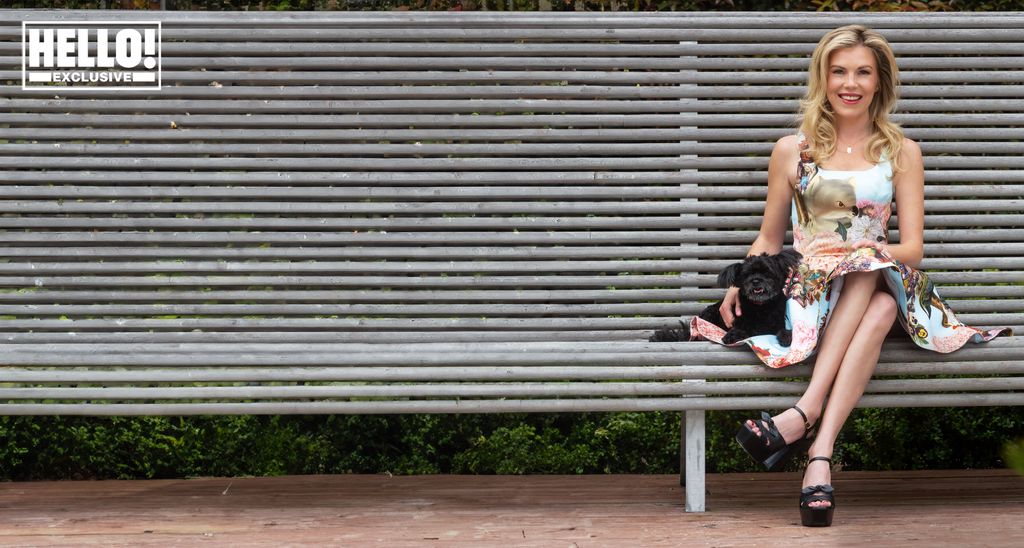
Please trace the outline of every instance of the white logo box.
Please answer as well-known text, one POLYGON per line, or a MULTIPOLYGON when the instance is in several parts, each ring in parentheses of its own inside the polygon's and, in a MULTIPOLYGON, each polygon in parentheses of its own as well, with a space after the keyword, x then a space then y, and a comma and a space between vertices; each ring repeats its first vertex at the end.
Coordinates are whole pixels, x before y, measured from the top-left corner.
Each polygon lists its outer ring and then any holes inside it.
POLYGON ((22 89, 48 89, 64 91, 127 90, 160 90, 162 85, 161 57, 162 53, 161 21, 23 21, 22 26, 22 89), (114 49, 114 56, 109 55, 110 49, 114 49), (55 81, 65 85, 54 85, 55 81))

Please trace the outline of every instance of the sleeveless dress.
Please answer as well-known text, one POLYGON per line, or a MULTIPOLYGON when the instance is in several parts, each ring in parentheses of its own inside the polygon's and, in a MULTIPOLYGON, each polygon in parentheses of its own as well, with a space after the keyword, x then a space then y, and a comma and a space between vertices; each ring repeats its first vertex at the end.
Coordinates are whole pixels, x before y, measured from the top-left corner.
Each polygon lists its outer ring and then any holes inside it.
MULTIPOLYGON (((804 256, 797 270, 792 270, 783 291, 787 299, 787 327, 792 328, 792 341, 789 347, 782 346, 774 334, 754 336, 728 345, 747 344, 768 367, 778 368, 800 362, 813 355, 841 293, 844 275, 853 272, 883 270, 882 277, 898 304, 898 321, 918 346, 942 353, 954 352, 969 341, 977 343, 988 341, 1002 333, 1011 334, 1010 328, 982 330, 962 324, 935 290, 926 273, 901 263, 886 252, 870 247, 853 249, 852 245, 865 240, 886 244, 893 195, 892 168, 885 155, 871 169, 850 171, 826 170, 815 166, 806 140, 800 135, 800 180, 794 189, 791 216, 795 249, 804 256)), ((691 340, 707 339, 721 344, 726 331, 694 315, 690 324, 691 340)))

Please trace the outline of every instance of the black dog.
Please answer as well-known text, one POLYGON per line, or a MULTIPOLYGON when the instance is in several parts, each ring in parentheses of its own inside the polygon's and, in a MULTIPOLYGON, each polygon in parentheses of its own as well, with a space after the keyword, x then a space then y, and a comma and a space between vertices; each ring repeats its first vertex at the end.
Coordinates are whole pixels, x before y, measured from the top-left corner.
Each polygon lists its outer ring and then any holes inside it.
MULTIPOLYGON (((700 312, 699 317, 727 331, 722 342, 728 344, 757 335, 775 334, 782 345, 787 346, 791 344, 792 333, 786 326, 786 297, 784 293, 784 286, 791 268, 795 268, 803 256, 794 250, 785 250, 776 255, 761 254, 747 257, 744 261, 730 265, 721 272, 717 280, 719 286, 725 288, 736 286, 740 288, 739 298, 742 315, 735 318, 731 329, 726 328, 720 313, 721 300, 700 312)), ((655 342, 686 341, 690 339, 688 324, 683 324, 681 329, 664 329, 656 331, 649 340, 655 342)))

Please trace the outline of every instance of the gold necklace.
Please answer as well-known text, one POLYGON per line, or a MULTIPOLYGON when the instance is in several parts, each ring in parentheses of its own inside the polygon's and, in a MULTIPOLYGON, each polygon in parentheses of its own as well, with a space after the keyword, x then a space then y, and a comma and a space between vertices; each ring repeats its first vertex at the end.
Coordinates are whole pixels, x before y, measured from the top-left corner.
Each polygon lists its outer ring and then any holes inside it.
MULTIPOLYGON (((852 154, 854 146, 859 145, 863 140, 867 138, 867 135, 856 140, 853 145, 847 145, 845 149, 846 153, 848 154, 852 154)), ((837 144, 838 142, 838 137, 837 139, 837 144)))

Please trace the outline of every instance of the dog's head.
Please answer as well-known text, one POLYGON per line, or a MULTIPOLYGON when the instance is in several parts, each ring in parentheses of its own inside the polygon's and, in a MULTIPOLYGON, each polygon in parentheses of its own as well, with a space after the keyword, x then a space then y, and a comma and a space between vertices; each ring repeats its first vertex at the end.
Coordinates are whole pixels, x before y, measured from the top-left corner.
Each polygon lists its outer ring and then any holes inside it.
POLYGON ((794 250, 788 249, 776 255, 770 255, 764 253, 747 257, 744 261, 731 265, 723 270, 718 278, 718 284, 722 287, 736 286, 740 288, 741 297, 755 304, 762 304, 781 295, 790 269, 796 267, 803 256, 794 250))

